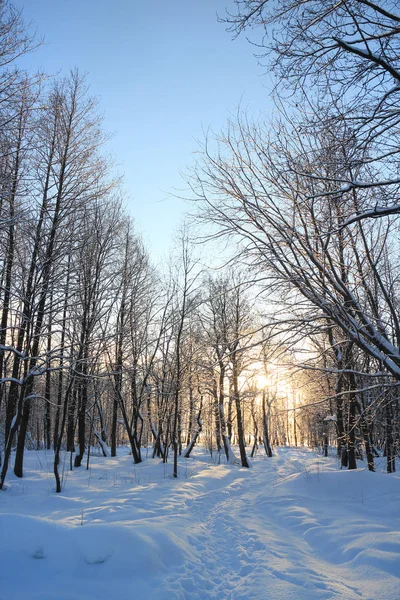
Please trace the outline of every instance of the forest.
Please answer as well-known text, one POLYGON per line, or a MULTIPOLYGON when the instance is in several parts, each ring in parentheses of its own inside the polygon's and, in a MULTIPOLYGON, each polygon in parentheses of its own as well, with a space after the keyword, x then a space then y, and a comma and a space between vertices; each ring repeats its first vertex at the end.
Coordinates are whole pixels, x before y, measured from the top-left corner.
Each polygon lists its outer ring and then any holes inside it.
POLYGON ((79 468, 96 445, 105 456, 116 456, 117 446, 128 444, 135 464, 140 463, 143 449, 151 446, 153 456, 174 463, 174 477, 178 475, 177 456, 188 457, 199 441, 232 464, 235 460, 232 444, 238 447, 242 467, 260 446, 269 457, 272 446, 288 444, 322 448, 335 447, 343 468, 356 469, 356 458, 365 458, 369 470, 374 471, 374 457, 385 455, 388 473, 394 472, 399 443, 400 324, 399 319, 399 111, 400 77, 399 16, 377 3, 354 1, 335 9, 317 1, 292 1, 285 8, 264 2, 240 2, 222 18, 231 33, 239 35, 250 26, 262 33, 262 57, 276 72, 275 102, 279 110, 276 120, 253 122, 240 110, 221 133, 204 140, 196 167, 187 174, 193 221, 202 233, 193 236, 191 224, 182 226, 170 263, 155 269, 126 209, 120 182, 103 147, 106 138, 97 101, 90 96, 86 79, 76 70, 62 78, 28 73, 18 68, 18 58, 39 43, 24 24, 21 14, 7 2, 1 2, 1 196, 1 239, 0 409, 2 460, 0 487, 5 485, 11 454, 15 450, 14 474, 22 478, 25 449, 53 449, 57 492, 62 488, 58 467, 61 451, 70 453, 70 468, 79 468), (197 257, 198 240, 225 244, 226 267, 209 268, 197 257))
MULTIPOLYGON (((183 586, 175 589, 173 577, 160 588, 140 587, 141 562, 134 577, 143 598, 265 598, 263 578, 252 566, 251 555, 275 578, 270 598, 305 599, 398 598, 399 544, 388 524, 376 525, 386 546, 373 554, 391 551, 385 595, 379 595, 378 579, 351 587, 351 575, 331 574, 349 559, 373 566, 367 549, 376 543, 373 525, 365 536, 342 525, 368 513, 368 523, 380 517, 368 502, 374 488, 398 498, 395 476, 400 447, 400 13, 396 0, 232 0, 220 14, 221 36, 248 37, 261 68, 273 75, 274 110, 255 119, 241 106, 220 132, 208 132, 197 148, 195 164, 184 174, 188 213, 174 241, 170 257, 157 266, 137 229, 125 198, 123 183, 106 148, 108 136, 98 100, 90 94, 90 78, 74 68, 65 76, 26 71, 20 59, 36 50, 42 41, 9 0, 0 0, 0 489, 17 503, 24 500, 26 473, 32 490, 32 465, 44 455, 52 478, 47 495, 65 499, 71 479, 83 486, 77 494, 87 495, 95 475, 98 487, 112 479, 123 511, 131 497, 117 486, 146 484, 147 502, 164 523, 175 518, 178 502, 185 502, 185 519, 194 514, 209 524, 210 546, 195 521, 189 523, 193 546, 183 547, 186 534, 177 521, 173 533, 143 525, 134 541, 109 528, 110 552, 87 525, 91 549, 83 554, 87 565, 109 563, 114 552, 122 571, 131 546, 136 544, 146 571, 146 557, 168 570, 195 551, 204 557, 176 576, 183 586), (289 570, 281 566, 282 534, 273 527, 289 518, 298 526, 282 537, 289 557, 312 548, 330 562, 329 573, 293 560, 289 570), (322 505, 340 491, 322 536, 322 505), (250 501, 240 491, 254 499, 253 528, 243 529, 250 501), (293 494, 305 493, 314 516, 295 503, 293 494), (151 486, 153 477, 161 477, 158 492, 170 500, 164 504, 151 486), (349 498, 360 504, 343 517, 349 498), (160 475, 168 465, 173 488, 160 475), (345 469, 360 478, 337 478, 345 469), (305 536, 291 546, 293 530, 305 536), (215 565, 211 542, 221 549, 215 565), (204 464, 216 468, 207 480, 204 464), (271 532, 269 541, 261 537, 264 526, 271 532), (225 567, 233 559, 235 578, 225 567)), ((39 540, 44 535, 36 521, 4 521, 4 531, 39 540)), ((102 596, 101 579, 65 598, 128 598, 123 587, 102 596)), ((62 528, 47 536, 64 540, 65 565, 75 553, 74 539, 62 528)), ((62 598, 61 593, 27 595, 26 589, 7 598, 62 598)), ((80 516, 70 516, 73 526, 86 524, 86 503, 84 499, 80 516)), ((33 558, 46 558, 45 543, 28 551, 33 558)), ((388 519, 396 520, 394 504, 387 505, 388 519)))

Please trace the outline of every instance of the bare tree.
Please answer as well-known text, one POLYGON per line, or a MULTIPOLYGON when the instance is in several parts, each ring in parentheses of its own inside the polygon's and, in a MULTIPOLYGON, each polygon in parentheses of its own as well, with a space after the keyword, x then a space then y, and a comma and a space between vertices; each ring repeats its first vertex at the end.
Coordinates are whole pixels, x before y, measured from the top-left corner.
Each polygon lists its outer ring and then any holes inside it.
POLYGON ((353 139, 367 163, 375 166, 375 177, 357 178, 348 172, 346 177, 334 182, 334 192, 355 189, 372 189, 380 194, 370 196, 370 203, 361 210, 356 208, 348 217, 346 223, 400 212, 398 165, 399 155, 398 132, 400 120, 399 102, 400 92, 400 41, 399 30, 400 16, 396 2, 386 2, 371 0, 347 0, 343 2, 312 0, 295 0, 272 2, 268 0, 235 0, 235 9, 228 12, 225 19, 231 32, 238 35, 248 28, 260 29, 264 35, 257 45, 257 53, 262 55, 276 74, 278 97, 285 96, 284 88, 289 86, 295 93, 293 101, 297 109, 301 102, 299 95, 306 99, 309 125, 313 128, 334 128, 339 123, 348 122, 349 140, 353 139), (312 112, 315 117, 309 122, 312 112))

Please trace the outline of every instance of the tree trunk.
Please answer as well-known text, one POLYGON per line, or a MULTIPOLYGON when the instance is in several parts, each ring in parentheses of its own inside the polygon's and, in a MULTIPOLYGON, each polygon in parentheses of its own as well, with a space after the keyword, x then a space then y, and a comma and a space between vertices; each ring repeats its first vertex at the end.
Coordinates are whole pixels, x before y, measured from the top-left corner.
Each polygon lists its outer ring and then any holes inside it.
POLYGON ((197 418, 196 418, 198 426, 195 431, 186 449, 182 452, 182 456, 185 458, 189 458, 192 451, 202 430, 202 424, 201 415, 203 404, 203 398, 201 395, 199 411, 198 411, 197 418))
POLYGON ((272 451, 270 443, 269 435, 268 420, 268 416, 266 410, 266 392, 264 389, 263 394, 262 402, 263 418, 263 442, 266 454, 268 457, 272 457, 272 451))
POLYGON ((395 466, 395 457, 393 443, 393 432, 392 413, 391 406, 389 402, 387 402, 386 407, 386 449, 387 469, 387 473, 393 473, 396 471, 395 466))
POLYGON ((58 468, 59 466, 59 461, 61 446, 65 428, 66 421, 68 410, 69 399, 72 388, 74 384, 74 378, 70 377, 69 384, 65 394, 64 401, 63 410, 60 428, 58 435, 57 441, 55 445, 55 449, 53 469, 56 482, 56 492, 59 493, 62 491, 62 482, 60 477, 58 468))
POLYGON ((236 357, 232 356, 233 368, 233 377, 232 375, 233 382, 234 400, 235 400, 237 420, 237 427, 238 441, 242 466, 247 468, 250 466, 248 460, 246 453, 245 446, 244 431, 240 399, 240 395, 238 381, 238 377, 237 370, 235 362, 235 358, 236 357))

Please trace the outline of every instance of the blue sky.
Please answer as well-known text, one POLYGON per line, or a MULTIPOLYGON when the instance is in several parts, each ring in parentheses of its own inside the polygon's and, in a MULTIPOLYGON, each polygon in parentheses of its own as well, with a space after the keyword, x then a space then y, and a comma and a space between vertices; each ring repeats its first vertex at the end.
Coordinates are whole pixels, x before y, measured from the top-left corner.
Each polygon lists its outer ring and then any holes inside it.
POLYGON ((99 98, 105 130, 114 134, 108 146, 125 177, 126 204, 155 259, 167 252, 174 232, 188 208, 183 202, 169 196, 185 186, 180 174, 190 165, 204 130, 210 127, 217 131, 223 128, 230 113, 235 112, 240 103, 252 113, 269 111, 267 80, 253 55, 254 50, 243 37, 233 41, 223 25, 217 22, 216 13, 223 14, 225 6, 233 5, 231 0, 100 0, 14 0, 15 6, 22 8, 25 21, 31 22, 45 41, 44 45, 27 59, 32 68, 41 68, 48 73, 66 73, 74 67, 87 74, 91 93, 99 98))

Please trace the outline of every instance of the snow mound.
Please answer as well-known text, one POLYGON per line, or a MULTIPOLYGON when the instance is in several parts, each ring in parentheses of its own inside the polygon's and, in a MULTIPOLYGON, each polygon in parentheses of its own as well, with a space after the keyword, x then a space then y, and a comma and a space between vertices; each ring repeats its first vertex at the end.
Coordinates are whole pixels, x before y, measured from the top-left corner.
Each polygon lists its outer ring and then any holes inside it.
MULTIPOLYGON (((112 524, 90 524, 79 526, 66 526, 42 518, 8 514, 0 514, 0 537, 2 544, 0 555, 2 563, 6 560, 8 565, 15 565, 28 581, 40 580, 46 587, 58 590, 58 582, 69 580, 74 581, 85 581, 85 587, 109 585, 110 580, 124 582, 126 588, 127 580, 144 584, 147 590, 149 581, 154 581, 170 569, 184 562, 185 551, 176 535, 160 525, 142 523, 112 524)), ((7 597, 23 598, 23 594, 13 596, 13 584, 16 574, 14 569, 9 570, 2 574, 2 588, 11 590, 7 597)), ((49 591, 49 598, 82 599, 86 597, 69 593, 63 595, 49 591)), ((47 590, 42 590, 37 598, 46 598, 47 590)), ((87 598, 95 598, 91 591, 87 598)))

